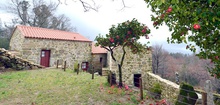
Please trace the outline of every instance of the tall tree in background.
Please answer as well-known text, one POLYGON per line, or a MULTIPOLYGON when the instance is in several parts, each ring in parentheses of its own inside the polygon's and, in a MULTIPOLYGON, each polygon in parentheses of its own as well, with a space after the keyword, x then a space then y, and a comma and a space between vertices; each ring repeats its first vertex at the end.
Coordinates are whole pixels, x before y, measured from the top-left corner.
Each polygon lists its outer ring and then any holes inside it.
POLYGON ((1 27, 1 23, 0 25, 0 48, 3 48, 8 49, 9 47, 9 41, 10 37, 8 36, 7 35, 7 31, 9 31, 5 28, 1 27))
POLYGON ((118 26, 113 25, 109 30, 109 33, 104 36, 100 36, 102 35, 97 36, 95 40, 97 41, 96 46, 100 46, 103 48, 104 48, 109 51, 113 60, 114 60, 118 67, 119 73, 119 85, 120 87, 123 86, 122 83, 122 69, 123 63, 125 56, 126 52, 125 48, 131 49, 132 53, 137 54, 135 53, 142 52, 147 47, 146 45, 142 45, 141 43, 137 41, 141 36, 150 37, 147 35, 151 32, 150 31, 145 25, 140 23, 135 19, 132 19, 134 20, 124 22, 117 25, 118 26), (122 51, 122 56, 119 58, 115 58, 114 51, 115 47, 116 48, 119 47, 123 52, 122 51))
POLYGON ((0 17, 0 48, 3 48, 8 49, 9 47, 9 42, 10 36, 9 36, 7 28, 3 27, 2 22, 0 17))
POLYGON ((34 0, 31 2, 24 0, 11 0, 11 3, 7 5, 6 6, 5 10, 17 16, 15 19, 13 19, 15 25, 18 24, 33 26, 38 27, 55 29, 67 31, 75 31, 75 29, 70 23, 70 19, 64 15, 63 14, 58 16, 55 13, 56 10, 59 4, 60 3, 55 4, 57 3, 50 2, 48 5, 45 1, 41 0, 34 0))
POLYGON ((211 61, 215 64, 215 68, 209 69, 209 71, 213 77, 214 76, 218 78, 220 78, 220 29, 220 1, 218 0, 145 0, 147 4, 155 15, 156 16, 152 15, 152 21, 154 21, 154 26, 157 28, 164 23, 169 27, 169 29, 172 33, 172 35, 170 39, 168 37, 168 42, 175 43, 187 43, 188 41, 195 42, 195 45, 189 43, 186 47, 186 49, 190 49, 191 51, 196 52, 196 47, 194 46, 199 46, 200 52, 196 55, 202 58, 207 59, 211 59, 211 61))
POLYGON ((155 44, 157 45, 153 45, 152 48, 153 48, 152 55, 152 69, 154 74, 160 74, 162 78, 163 76, 164 78, 164 71, 167 71, 164 69, 168 69, 167 68, 165 64, 167 60, 166 61, 166 57, 170 54, 168 52, 163 49, 162 45, 155 44))

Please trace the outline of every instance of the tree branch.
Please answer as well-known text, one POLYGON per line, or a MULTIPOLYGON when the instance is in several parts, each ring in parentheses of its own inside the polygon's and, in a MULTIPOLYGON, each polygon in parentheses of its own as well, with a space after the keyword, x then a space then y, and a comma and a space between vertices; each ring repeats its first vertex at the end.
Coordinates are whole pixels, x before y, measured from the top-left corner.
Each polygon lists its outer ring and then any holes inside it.
POLYGON ((114 55, 113 51, 114 50, 110 48, 110 51, 112 59, 116 62, 117 62, 117 61, 114 56, 113 53, 114 55))
POLYGON ((100 7, 96 6, 96 5, 94 1, 92 0, 94 6, 92 6, 88 3, 82 0, 79 0, 81 3, 84 9, 84 12, 86 12, 90 10, 91 9, 95 11, 98 11, 98 8, 100 7))
POLYGON ((125 46, 128 44, 126 42, 123 46, 123 54, 121 60, 121 64, 120 62, 121 67, 122 67, 125 56, 126 52, 125 50, 125 46))

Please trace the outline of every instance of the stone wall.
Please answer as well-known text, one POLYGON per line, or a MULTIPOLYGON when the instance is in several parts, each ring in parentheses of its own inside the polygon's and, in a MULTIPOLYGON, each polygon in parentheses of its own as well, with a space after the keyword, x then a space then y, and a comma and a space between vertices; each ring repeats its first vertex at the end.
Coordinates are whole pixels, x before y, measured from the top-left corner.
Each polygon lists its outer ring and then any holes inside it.
POLYGON ((52 66, 56 65, 57 60, 61 60, 59 61, 62 62, 67 61, 67 67, 73 69, 75 61, 78 61, 78 63, 87 62, 91 63, 91 42, 72 41, 60 40, 42 39, 26 38, 22 37, 22 36, 17 29, 11 39, 10 46, 10 50, 14 50, 19 51, 22 58, 26 59, 35 63, 40 64, 40 58, 41 50, 50 50, 50 66, 52 66))
MULTIPOLYGON (((134 85, 133 81, 134 79, 134 74, 141 74, 142 79, 143 83, 143 87, 145 90, 149 90, 152 86, 153 88, 153 84, 158 82, 162 87, 162 92, 161 97, 167 99, 173 99, 169 101, 173 101, 178 98, 177 97, 179 93, 179 85, 176 84, 168 80, 164 79, 159 76, 152 73, 152 55, 150 51, 143 52, 138 54, 132 54, 130 50, 128 49, 126 49, 127 52, 125 57, 124 62, 122 69, 122 78, 123 82, 128 85, 133 87, 134 85)), ((118 81, 118 68, 116 64, 118 63, 114 62, 110 56, 110 54, 108 54, 108 58, 109 58, 112 60, 108 60, 109 68, 112 72, 116 73, 116 77, 118 81)), ((115 57, 116 59, 121 58, 122 54, 122 50, 119 48, 115 50, 115 57)))
MULTIPOLYGON (((122 81, 129 85, 133 86, 134 85, 133 81, 134 77, 134 74, 141 74, 142 77, 145 77, 146 73, 150 71, 152 71, 152 56, 150 52, 151 51, 142 52, 138 54, 134 54, 129 50, 131 49, 126 48, 126 54, 122 68, 122 81)), ((111 57, 107 57, 112 61, 109 61, 109 67, 112 72, 116 73, 116 77, 118 81, 118 68, 117 64, 121 62, 120 61, 123 51, 122 52, 121 48, 116 48, 114 54, 115 57, 118 61, 118 63, 114 62, 111 57)), ((110 56, 110 54, 107 55, 110 56)))
POLYGON ((92 65, 96 71, 99 71, 103 68, 101 67, 106 67, 107 65, 107 53, 103 53, 99 54, 92 54, 92 65), (100 58, 102 58, 102 63, 100 62, 100 58))
POLYGON ((24 40, 24 42, 22 46, 22 57, 26 59, 30 60, 39 64, 40 64, 40 54, 42 49, 49 50, 50 50, 51 53, 50 58, 50 66, 52 66, 56 65, 56 61, 58 60, 63 61, 67 61, 67 67, 69 68, 73 68, 74 66, 75 61, 76 61, 81 64, 83 62, 91 62, 91 42, 85 42, 67 41, 54 40, 42 39, 38 39, 26 38, 26 40, 24 40))
POLYGON ((3 48, 0 48, 0 68, 10 68, 18 70, 28 69, 32 69, 43 68, 43 66, 36 64, 25 59, 19 57, 11 53, 3 48))
POLYGON ((11 37, 9 45, 9 49, 12 50, 21 51, 22 49, 22 45, 24 40, 24 36, 22 35, 21 34, 19 30, 15 30, 12 36, 11 37))
POLYGON ((153 87, 153 86, 155 83, 159 83, 160 84, 162 89, 161 98, 168 99, 173 102, 176 100, 179 94, 180 88, 179 90, 179 85, 177 85, 177 84, 165 79, 161 78, 161 77, 150 72, 148 72, 145 74, 145 78, 143 78, 143 83, 144 89, 148 90, 153 87))

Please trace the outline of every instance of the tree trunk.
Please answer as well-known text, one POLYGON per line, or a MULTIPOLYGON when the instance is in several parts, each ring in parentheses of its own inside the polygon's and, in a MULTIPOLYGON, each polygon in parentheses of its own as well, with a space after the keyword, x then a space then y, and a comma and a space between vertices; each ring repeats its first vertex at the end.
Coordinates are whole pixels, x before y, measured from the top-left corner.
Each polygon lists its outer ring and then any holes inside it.
POLYGON ((122 80, 122 69, 120 64, 118 64, 119 74, 119 87, 123 87, 122 80))

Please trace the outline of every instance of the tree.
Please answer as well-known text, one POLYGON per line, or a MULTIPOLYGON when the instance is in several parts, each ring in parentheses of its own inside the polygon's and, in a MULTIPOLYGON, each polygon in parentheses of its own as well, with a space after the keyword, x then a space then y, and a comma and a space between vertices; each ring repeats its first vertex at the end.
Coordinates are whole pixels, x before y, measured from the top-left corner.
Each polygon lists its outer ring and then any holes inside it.
MULTIPOLYGON (((99 7, 100 8, 99 4, 98 6, 94 0, 87 1, 89 0, 76 0, 81 3, 84 9, 84 12, 87 12, 91 10, 98 11, 99 7)), ((62 3, 67 4, 67 1, 69 0, 58 0, 58 1, 61 5, 62 3)), ((122 9, 126 7, 127 7, 124 1, 125 0, 121 0, 123 7, 122 9)))
POLYGON ((164 72, 166 68, 167 68, 165 64, 166 61, 166 57, 170 54, 162 48, 162 45, 155 44, 157 45, 153 45, 152 48, 153 48, 152 55, 152 69, 154 74, 159 74, 163 77, 164 76, 164 72))
POLYGON ((63 14, 61 15, 56 16, 55 13, 57 6, 58 8, 59 2, 58 4, 51 2, 48 4, 42 0, 34 0, 31 2, 24 0, 11 0, 11 3, 7 5, 6 4, 5 10, 13 14, 15 14, 15 19, 13 19, 13 25, 21 24, 22 25, 27 25, 37 27, 48 28, 61 30, 68 31, 76 31, 76 30, 70 23, 70 19, 63 14))
POLYGON ((127 48, 131 49, 132 53, 137 54, 135 53, 141 52, 147 48, 149 48, 145 45, 144 45, 137 41, 139 40, 141 36, 146 36, 144 37, 148 38, 148 33, 149 35, 150 31, 147 26, 138 22, 136 19, 134 19, 130 21, 129 20, 122 23, 119 23, 116 27, 114 24, 109 30, 109 32, 105 37, 101 35, 97 36, 95 40, 97 41, 96 46, 100 46, 105 49, 109 51, 113 60, 117 63, 118 68, 119 72, 119 86, 122 87, 122 68, 124 59, 126 52, 125 47, 129 47, 127 48), (121 48, 123 52, 121 58, 115 58, 114 53, 114 49, 118 47, 121 48))
POLYGON ((169 29, 172 33, 170 40, 168 37, 168 42, 175 43, 184 43, 193 42, 196 44, 188 44, 185 48, 195 52, 196 52, 196 46, 198 46, 200 51, 197 55, 198 57, 206 59, 211 59, 211 60, 215 65, 215 67, 209 70, 209 71, 213 77, 214 76, 218 78, 220 78, 220 59, 219 61, 220 53, 220 26, 220 1, 218 0, 145 0, 148 7, 151 7, 152 12, 156 15, 152 15, 152 19, 154 27, 159 28, 164 22, 169 28, 169 29))
POLYGON ((0 26, 0 48, 3 48, 8 49, 9 47, 9 42, 10 38, 8 33, 9 33, 7 29, 8 28, 1 27, 1 23, 0 26))

